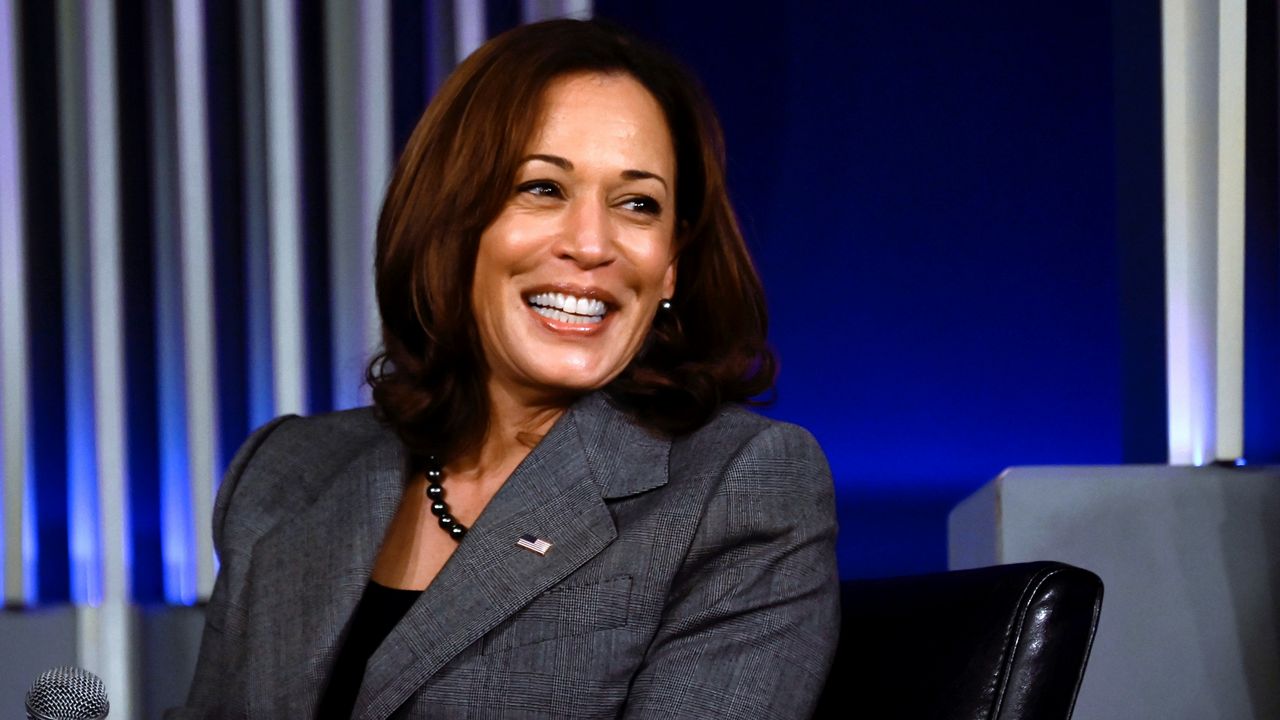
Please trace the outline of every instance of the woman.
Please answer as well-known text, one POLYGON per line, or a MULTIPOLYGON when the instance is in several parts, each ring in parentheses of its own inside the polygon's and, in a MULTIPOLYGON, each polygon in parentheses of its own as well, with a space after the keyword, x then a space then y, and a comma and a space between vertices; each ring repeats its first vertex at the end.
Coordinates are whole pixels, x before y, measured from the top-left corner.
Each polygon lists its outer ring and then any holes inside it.
POLYGON ((838 632, 833 497, 826 461, 806 431, 754 415, 735 405, 771 388, 775 364, 765 344, 765 302, 725 193, 719 130, 707 101, 670 59, 614 31, 590 22, 556 21, 514 29, 482 46, 450 77, 424 115, 398 164, 379 223, 376 272, 385 348, 368 373, 377 409, 277 420, 254 433, 235 459, 218 495, 213 528, 221 562, 188 706, 174 717, 806 717, 822 686, 838 632))

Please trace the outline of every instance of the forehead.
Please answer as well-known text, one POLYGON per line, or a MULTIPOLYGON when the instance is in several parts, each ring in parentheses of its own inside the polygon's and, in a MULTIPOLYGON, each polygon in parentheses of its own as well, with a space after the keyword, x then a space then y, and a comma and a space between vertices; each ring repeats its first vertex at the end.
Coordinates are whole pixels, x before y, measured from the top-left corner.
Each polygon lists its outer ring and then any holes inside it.
POLYGON ((649 165, 657 165, 671 173, 675 164, 673 143, 662 106, 639 81, 626 73, 577 73, 559 77, 551 81, 542 94, 539 120, 529 139, 529 152, 552 153, 574 160, 568 153, 582 155, 582 159, 643 161, 649 165))

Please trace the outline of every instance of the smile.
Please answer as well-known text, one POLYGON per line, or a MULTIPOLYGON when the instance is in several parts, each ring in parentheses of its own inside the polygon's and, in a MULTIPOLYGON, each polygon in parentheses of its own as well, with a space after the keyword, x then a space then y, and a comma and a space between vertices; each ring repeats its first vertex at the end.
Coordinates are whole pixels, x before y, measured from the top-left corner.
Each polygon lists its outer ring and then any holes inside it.
POLYGON ((576 324, 596 324, 602 321, 608 310, 606 304, 602 300, 552 292, 543 292, 528 297, 526 301, 537 314, 557 322, 576 324))

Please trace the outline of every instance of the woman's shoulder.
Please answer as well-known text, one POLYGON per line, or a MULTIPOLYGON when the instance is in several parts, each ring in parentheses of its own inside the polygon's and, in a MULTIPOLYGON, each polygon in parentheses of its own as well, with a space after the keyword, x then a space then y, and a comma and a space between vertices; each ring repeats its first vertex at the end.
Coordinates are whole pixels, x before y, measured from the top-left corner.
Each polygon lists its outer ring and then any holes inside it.
POLYGON ((770 567, 785 575, 811 574, 815 577, 834 578, 835 497, 833 481, 825 455, 812 434, 799 425, 764 417, 741 406, 727 406, 702 428, 672 443, 671 478, 673 486, 698 489, 702 496, 687 557, 697 560, 691 566, 704 573, 701 563, 707 557, 723 557, 728 566, 770 567))
POLYGON ((282 472, 295 477, 312 469, 323 469, 361 452, 393 434, 377 420, 371 407, 364 407, 312 416, 284 415, 276 418, 253 431, 243 443, 229 467, 228 474, 233 475, 250 467, 257 471, 282 472))
POLYGON ((808 495, 816 492, 825 495, 831 492, 831 475, 825 455, 813 435, 800 425, 765 417, 740 405, 724 405, 702 428, 672 441, 671 466, 677 474, 704 473, 721 478, 720 491, 731 491, 740 487, 748 489, 763 481, 773 490, 787 488, 808 495))
POLYGON ((285 445, 304 446, 308 449, 326 452, 342 452, 343 448, 358 446, 389 432, 377 419, 372 406, 308 416, 286 415, 278 417, 256 430, 246 444, 251 444, 255 436, 267 430, 262 446, 267 447, 285 445))
POLYGON ((730 459, 744 455, 750 457, 805 457, 824 458, 821 449, 813 435, 800 425, 767 417, 738 404, 726 404, 717 411, 709 421, 695 431, 674 440, 672 449, 679 447, 685 452, 693 452, 703 456, 730 459))
POLYGON ((230 513, 259 527, 270 525, 266 517, 308 503, 325 486, 336 470, 348 466, 363 454, 381 449, 388 453, 398 453, 399 444, 393 432, 379 422, 372 409, 367 407, 312 416, 283 415, 254 430, 244 442, 230 464, 220 487, 214 513, 215 533, 230 513), (239 510, 231 512, 232 500, 239 510))

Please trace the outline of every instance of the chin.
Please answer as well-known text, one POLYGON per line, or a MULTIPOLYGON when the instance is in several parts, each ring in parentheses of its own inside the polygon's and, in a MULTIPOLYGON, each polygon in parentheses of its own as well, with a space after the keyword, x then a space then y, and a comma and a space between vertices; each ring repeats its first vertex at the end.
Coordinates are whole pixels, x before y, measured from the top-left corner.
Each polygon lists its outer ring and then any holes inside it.
POLYGON ((570 377, 558 377, 548 378, 542 385, 553 394, 560 394, 583 395, 603 387, 612 379, 613 375, 602 377, 584 377, 579 375, 570 377))
POLYGON ((534 384, 546 389, 550 394, 560 394, 583 395, 601 388, 608 384, 618 373, 578 367, 561 367, 553 369, 548 368, 542 372, 530 373, 534 384))

